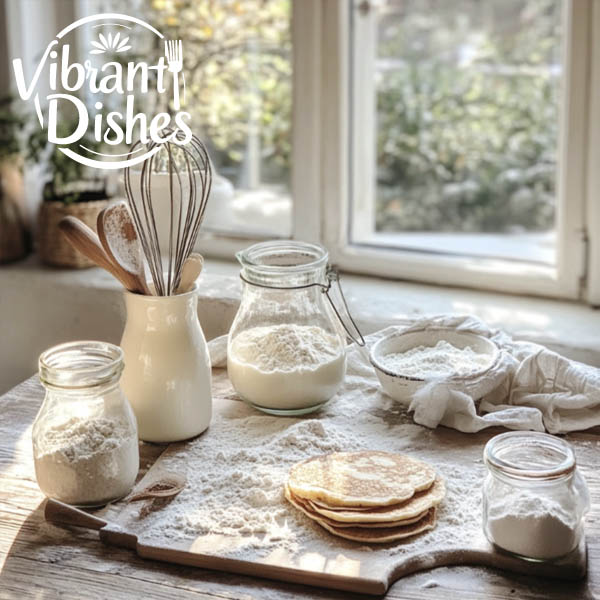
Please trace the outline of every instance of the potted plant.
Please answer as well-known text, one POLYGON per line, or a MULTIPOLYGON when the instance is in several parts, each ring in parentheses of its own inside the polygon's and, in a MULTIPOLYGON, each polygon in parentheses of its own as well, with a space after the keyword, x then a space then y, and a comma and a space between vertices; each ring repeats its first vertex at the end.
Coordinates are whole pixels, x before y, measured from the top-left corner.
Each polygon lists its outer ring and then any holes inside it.
MULTIPOLYGON (((38 163, 45 158, 46 170, 50 177, 43 187, 42 202, 39 209, 37 235, 37 248, 41 261, 54 266, 77 268, 88 268, 96 265, 76 250, 66 239, 58 228, 58 224, 63 217, 71 215, 78 218, 95 230, 98 213, 110 203, 107 177, 97 171, 92 174, 90 169, 73 160, 60 151, 59 146, 48 144, 47 131, 39 129, 29 136, 29 159, 38 163)), ((77 151, 80 143, 97 152, 101 146, 90 134, 83 139, 63 147, 77 151)), ((75 127, 67 122, 58 127, 58 135, 66 137, 75 127)))
POLYGON ((13 110, 11 97, 0 98, 0 263, 16 260, 26 255, 30 247, 29 236, 25 223, 25 199, 22 170, 23 162, 21 143, 19 136, 19 132, 25 124, 25 118, 13 110))

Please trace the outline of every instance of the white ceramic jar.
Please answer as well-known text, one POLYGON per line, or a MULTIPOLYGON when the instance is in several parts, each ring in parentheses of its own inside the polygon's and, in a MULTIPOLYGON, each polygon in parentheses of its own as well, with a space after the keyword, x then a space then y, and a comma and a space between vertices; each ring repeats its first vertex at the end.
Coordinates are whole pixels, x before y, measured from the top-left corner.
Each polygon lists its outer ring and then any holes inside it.
POLYGON ((121 343, 125 358, 125 366, 121 383, 137 417, 139 435, 142 440, 153 442, 172 442, 191 438, 203 432, 209 425, 212 413, 211 382, 211 367, 208 349, 197 315, 197 287, 193 291, 173 296, 148 296, 125 292, 127 319, 121 343))

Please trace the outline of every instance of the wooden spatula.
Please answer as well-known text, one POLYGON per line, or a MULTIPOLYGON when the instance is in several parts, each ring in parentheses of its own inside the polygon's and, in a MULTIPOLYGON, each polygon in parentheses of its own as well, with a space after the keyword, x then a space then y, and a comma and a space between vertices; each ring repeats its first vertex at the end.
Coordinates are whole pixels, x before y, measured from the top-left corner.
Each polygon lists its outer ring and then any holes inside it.
POLYGON ((150 295, 145 278, 144 262, 141 245, 129 210, 125 202, 119 202, 109 206, 101 211, 97 219, 98 236, 103 247, 109 258, 122 269, 129 283, 128 289, 144 294, 150 295))
POLYGON ((59 228, 73 246, 97 265, 106 270, 122 283, 124 287, 130 291, 137 291, 131 288, 131 279, 125 271, 111 261, 101 244, 98 236, 94 231, 78 218, 71 216, 66 216, 59 223, 59 228))
POLYGON ((190 290, 203 269, 203 258, 201 254, 197 253, 191 253, 185 261, 182 268, 182 273, 179 285, 176 294, 184 293, 190 290))

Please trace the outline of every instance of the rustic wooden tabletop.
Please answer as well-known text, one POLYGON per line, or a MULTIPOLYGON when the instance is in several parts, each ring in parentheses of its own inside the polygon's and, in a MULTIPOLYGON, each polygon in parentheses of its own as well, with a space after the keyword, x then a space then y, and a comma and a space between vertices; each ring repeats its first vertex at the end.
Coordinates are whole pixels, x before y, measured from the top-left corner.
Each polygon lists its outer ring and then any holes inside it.
MULTIPOLYGON (((132 551, 106 546, 99 541, 97 532, 51 525, 44 520, 42 507, 44 498, 36 485, 31 450, 31 426, 44 396, 36 375, 0 398, 0 599, 56 599, 67 600, 108 599, 197 599, 282 600, 288 598, 313 599, 330 598, 346 600, 357 596, 344 592, 338 592, 166 564, 141 559, 132 551)), ((459 567, 443 568, 406 577, 394 584, 385 598, 403 600, 475 599, 496 600, 583 600, 600 598, 600 477, 599 460, 592 464, 579 464, 589 484, 593 504, 586 526, 589 556, 587 580, 579 582, 535 579, 481 568, 459 567)), ((165 447, 141 444, 142 466, 147 469, 165 447)), ((569 436, 572 444, 598 444, 600 437, 596 432, 569 436)))

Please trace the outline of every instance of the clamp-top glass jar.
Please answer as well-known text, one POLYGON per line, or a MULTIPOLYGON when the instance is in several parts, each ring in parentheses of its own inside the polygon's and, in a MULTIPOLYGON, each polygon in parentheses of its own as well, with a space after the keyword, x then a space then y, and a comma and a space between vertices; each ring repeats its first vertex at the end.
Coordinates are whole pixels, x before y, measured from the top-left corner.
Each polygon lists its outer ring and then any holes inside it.
POLYGON ((46 389, 45 399, 34 423, 32 432, 34 464, 39 488, 49 497, 70 504, 81 506, 99 506, 122 497, 128 493, 134 484, 139 468, 139 456, 136 420, 131 407, 120 389, 119 381, 123 368, 123 352, 118 346, 102 342, 84 341, 63 344, 50 349, 40 356, 39 365, 40 380, 46 389))
POLYGON ((577 469, 573 450, 566 441, 548 434, 536 432, 509 432, 494 437, 487 444, 484 451, 484 461, 488 469, 488 474, 483 487, 483 528, 487 538, 498 547, 521 558, 534 561, 551 561, 566 555, 575 550, 582 539, 584 517, 590 506, 589 495, 585 481, 577 469))
POLYGON ((335 394, 343 380, 346 368, 346 337, 339 316, 328 294, 332 281, 337 277, 327 270, 328 252, 322 247, 308 243, 285 241, 272 241, 256 244, 236 255, 242 266, 243 292, 239 309, 230 331, 228 342, 228 375, 235 389, 244 400, 264 412, 281 415, 297 415, 311 412, 319 408, 335 394))

